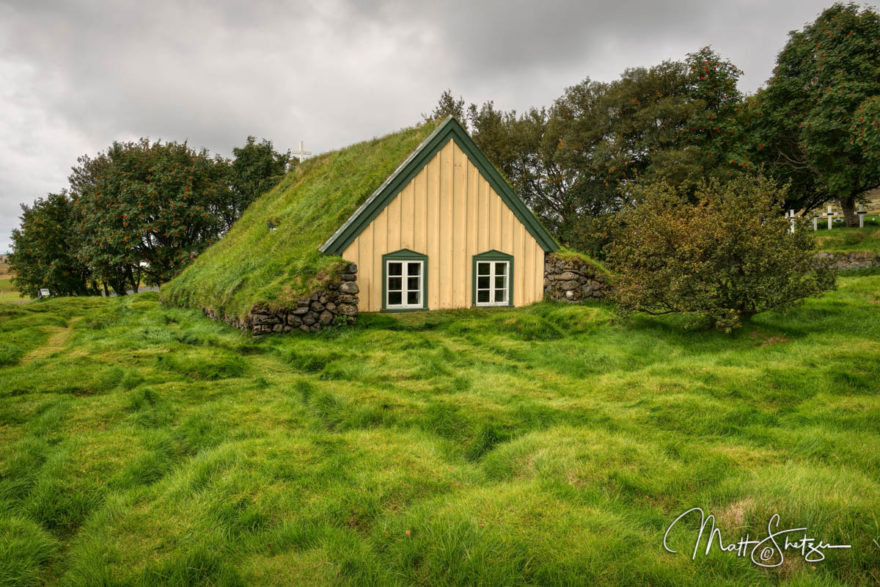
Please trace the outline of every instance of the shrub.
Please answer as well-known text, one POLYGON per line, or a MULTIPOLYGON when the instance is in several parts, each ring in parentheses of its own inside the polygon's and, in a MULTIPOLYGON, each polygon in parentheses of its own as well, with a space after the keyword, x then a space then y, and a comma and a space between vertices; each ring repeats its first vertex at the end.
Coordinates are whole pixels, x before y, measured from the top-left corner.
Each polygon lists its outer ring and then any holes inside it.
POLYGON ((617 272, 615 298, 624 310, 658 314, 676 312, 700 313, 706 316, 715 327, 728 332, 756 314, 769 309, 784 309, 800 299, 834 287, 834 274, 827 264, 817 259, 806 221, 798 218, 794 234, 780 207, 787 190, 764 178, 740 178, 724 184, 714 181, 702 185, 697 191, 696 204, 688 203, 678 190, 662 183, 645 185, 638 190, 641 204, 620 212, 621 225, 616 242, 610 247, 609 261, 617 272))

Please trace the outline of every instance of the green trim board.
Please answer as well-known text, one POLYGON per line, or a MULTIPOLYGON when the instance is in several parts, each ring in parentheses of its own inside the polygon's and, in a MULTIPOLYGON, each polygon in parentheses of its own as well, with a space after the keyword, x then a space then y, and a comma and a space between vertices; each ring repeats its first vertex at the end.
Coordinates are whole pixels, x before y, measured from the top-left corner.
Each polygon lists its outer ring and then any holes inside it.
POLYGON ((448 142, 452 139, 467 156, 485 179, 534 238, 546 253, 560 248, 555 240, 514 192, 508 183, 480 150, 460 124, 452 117, 448 117, 423 142, 343 224, 318 250, 329 255, 340 256, 357 237, 448 142))
POLYGON ((513 307, 514 262, 514 256, 493 249, 473 256, 472 259, 472 307, 513 307), (493 305, 477 306, 477 282, 478 278, 477 269, 477 263, 480 261, 508 261, 508 280, 507 305, 493 305))
POLYGON ((381 312, 402 312, 423 311, 428 309, 427 305, 428 295, 428 256, 408 249, 402 249, 394 252, 387 253, 382 256, 382 301, 381 312), (422 305, 418 308, 387 308, 387 261, 422 261, 422 267, 421 283, 422 287, 422 305))

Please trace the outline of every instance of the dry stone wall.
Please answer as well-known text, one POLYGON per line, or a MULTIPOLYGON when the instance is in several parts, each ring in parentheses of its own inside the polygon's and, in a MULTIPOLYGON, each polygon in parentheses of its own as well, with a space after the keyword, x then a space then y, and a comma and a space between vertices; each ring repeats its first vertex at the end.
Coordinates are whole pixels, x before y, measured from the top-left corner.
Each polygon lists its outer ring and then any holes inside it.
POLYGON ((272 308, 265 304, 255 304, 244 321, 237 318, 231 319, 212 309, 204 309, 205 315, 216 320, 222 320, 255 336, 299 330, 307 332, 317 332, 329 326, 343 322, 351 322, 357 319, 358 311, 358 301, 357 268, 356 264, 347 264, 335 279, 328 282, 323 289, 300 299, 292 307, 272 308))
MULTIPOLYGON (((355 321, 358 315, 359 289, 357 282, 357 264, 347 264, 336 278, 326 283, 322 289, 300 299, 291 307, 273 308, 265 304, 256 304, 245 319, 231 318, 211 308, 204 308, 204 314, 210 318, 226 322, 234 327, 257 336, 273 333, 281 333, 294 331, 317 332, 336 323, 355 321)), ((545 299, 559 301, 578 302, 590 299, 600 299, 608 296, 612 289, 607 277, 590 264, 576 257, 565 257, 550 253, 545 256, 544 285, 545 299)))
POLYGON ((822 259, 830 259, 832 267, 839 271, 843 270, 866 269, 880 267, 880 254, 864 251, 852 251, 848 252, 819 252, 816 256, 822 259))
POLYGON ((579 302, 590 299, 599 299, 607 297, 612 292, 606 276, 598 271, 590 264, 576 257, 564 257, 549 252, 545 257, 544 286, 545 299, 557 301, 579 302))

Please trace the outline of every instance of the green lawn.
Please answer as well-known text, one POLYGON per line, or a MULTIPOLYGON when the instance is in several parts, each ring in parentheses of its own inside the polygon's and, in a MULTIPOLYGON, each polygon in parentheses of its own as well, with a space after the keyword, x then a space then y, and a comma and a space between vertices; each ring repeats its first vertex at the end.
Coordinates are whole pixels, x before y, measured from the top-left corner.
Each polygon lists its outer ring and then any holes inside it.
POLYGON ((254 341, 193 311, 159 306, 153 293, 124 298, 77 298, 0 307, 0 584, 321 584, 676 584, 875 583, 880 572, 880 275, 841 277, 839 289, 783 315, 769 312, 732 336, 695 329, 682 318, 620 320, 610 305, 569 306, 546 303, 522 309, 363 316, 357 326, 310 336, 276 336, 254 341), (789 550, 781 567, 765 571, 728 552, 690 558, 697 525, 692 518, 670 536, 676 555, 662 549, 663 534, 674 517, 696 505, 716 515, 725 541, 765 535, 771 514, 781 514, 781 529, 806 526, 814 537, 853 548, 826 551, 827 561, 809 563, 789 550))
POLYGON ((12 282, 12 276, 5 274, 0 274, 0 303, 23 301, 27 299, 20 296, 19 292, 14 289, 12 282))
POLYGON ((828 231, 826 222, 819 221, 819 230, 814 233, 819 249, 827 251, 871 251, 880 253, 880 224, 878 224, 879 217, 871 216, 863 229, 858 228, 836 227, 828 231))

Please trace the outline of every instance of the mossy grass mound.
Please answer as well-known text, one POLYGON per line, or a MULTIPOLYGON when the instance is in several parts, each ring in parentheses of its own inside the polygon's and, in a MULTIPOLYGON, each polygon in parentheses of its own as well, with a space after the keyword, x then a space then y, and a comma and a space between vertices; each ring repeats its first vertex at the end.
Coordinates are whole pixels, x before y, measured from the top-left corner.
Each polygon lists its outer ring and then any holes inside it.
POLYGON ((324 255, 318 249, 436 127, 436 123, 429 123, 318 156, 305 162, 292 171, 273 189, 254 202, 224 237, 201 255, 177 277, 162 288, 161 298, 163 302, 186 307, 211 308, 228 316, 243 319, 255 304, 262 303, 272 308, 283 307, 316 290, 343 265, 341 258, 324 255))

